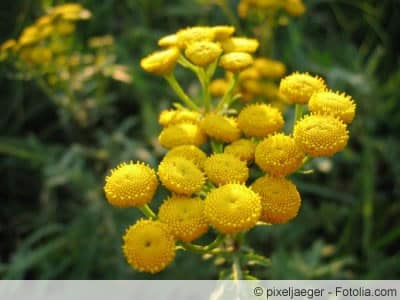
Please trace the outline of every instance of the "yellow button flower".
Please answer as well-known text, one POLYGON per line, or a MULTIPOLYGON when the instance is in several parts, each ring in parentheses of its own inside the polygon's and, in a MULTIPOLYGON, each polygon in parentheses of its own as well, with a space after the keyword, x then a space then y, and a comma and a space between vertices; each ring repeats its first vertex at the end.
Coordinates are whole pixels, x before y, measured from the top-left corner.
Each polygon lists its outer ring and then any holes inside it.
POLYGON ((216 60, 222 54, 222 49, 220 45, 216 43, 208 41, 197 41, 199 42, 194 42, 188 45, 185 51, 185 56, 194 64, 203 67, 208 65, 216 60))
POLYGON ((186 242, 190 242, 198 238, 208 231, 208 224, 204 212, 204 201, 199 198, 190 198, 182 196, 172 196, 163 202, 159 209, 158 217, 160 221, 166 224, 176 239, 181 240, 186 242))
POLYGON ((178 48, 174 47, 154 52, 141 60, 140 65, 145 71, 159 75, 166 75, 170 73, 174 68, 179 57, 180 53, 178 48))
POLYGON ((181 146, 177 146, 172 149, 166 154, 164 158, 175 157, 181 157, 191 161, 195 164, 198 168, 203 169, 205 160, 206 160, 207 156, 202 150, 197 147, 193 145, 183 145, 181 146))
POLYGON ((202 171, 191 161, 184 158, 172 156, 163 159, 158 168, 158 173, 160 180, 165 187, 171 191, 175 193, 189 196, 201 189, 205 181, 205 177, 202 171))
POLYGON ((301 205, 301 199, 296 187, 292 182, 284 178, 277 178, 265 176, 258 179, 252 184, 251 188, 261 196, 261 201, 262 209, 261 220, 273 224, 282 224, 287 222, 297 216, 299 210, 301 205))
POLYGON ((228 71, 235 72, 239 72, 244 69, 248 67, 253 63, 253 59, 251 55, 247 53, 243 52, 231 52, 221 56, 220 63, 221 66, 228 71))
POLYGON ((167 267, 172 262, 175 257, 175 241, 172 234, 168 229, 166 225, 158 221, 146 220, 141 219, 127 229, 123 239, 124 243, 123 248, 123 252, 129 264, 135 269, 142 272, 158 273, 167 267))
POLYGON ((275 60, 264 58, 256 58, 254 62, 254 68, 264 77, 272 79, 278 79, 282 77, 285 73, 286 72, 286 68, 284 64, 282 62, 275 60))
POLYGON ((245 162, 231 154, 225 153, 220 153, 218 154, 214 154, 205 160, 204 169, 207 175, 209 180, 218 185, 226 184, 232 182, 245 183, 249 176, 249 170, 245 162))
POLYGON ((253 53, 257 50, 259 46, 259 42, 255 39, 248 38, 242 37, 232 37, 221 42, 223 50, 226 52, 242 52, 253 53))
POLYGON ((348 124, 354 119, 356 106, 354 102, 351 97, 343 93, 341 94, 330 91, 325 91, 319 92, 313 94, 308 104, 309 111, 319 114, 327 114, 332 115, 339 118, 344 122, 348 124))
POLYGON ((221 41, 226 39, 230 37, 235 32, 235 28, 232 26, 228 26, 221 25, 217 26, 211 27, 214 32, 215 37, 214 37, 216 41, 221 41))
POLYGON ((228 81, 225 79, 219 78, 221 79, 216 79, 211 82, 209 86, 209 91, 211 95, 216 97, 220 97, 224 95, 228 89, 229 85, 228 81))
POLYGON ((220 232, 227 234, 241 232, 249 229, 255 226, 260 217, 261 209, 260 196, 249 188, 241 184, 232 183, 220 187, 209 192, 205 200, 205 214, 211 226, 220 232))
POLYGON ((281 130, 284 124, 283 116, 279 110, 269 105, 263 104, 252 104, 245 107, 240 113, 238 117, 238 125, 241 130, 248 136, 259 137, 264 137, 270 134, 281 130))
POLYGON ((181 48, 185 48, 189 45, 194 42, 201 41, 213 41, 215 38, 215 31, 211 28, 213 27, 201 26, 196 26, 194 27, 189 27, 185 29, 179 30, 177 33, 177 45, 181 48))
POLYGON ((240 131, 237 126, 237 122, 235 118, 222 116, 215 113, 208 113, 200 123, 201 128, 207 133, 207 135, 219 141, 226 142, 232 142, 240 138, 240 131))
POLYGON ((141 206, 151 201, 155 193, 158 186, 158 181, 155 173, 153 169, 143 163, 136 163, 130 162, 128 163, 122 163, 112 170, 110 175, 106 177, 104 189, 107 200, 111 204, 118 207, 128 207, 135 206, 133 207, 141 206))
POLYGON ((180 123, 168 126, 169 127, 164 128, 160 134, 158 139, 160 144, 164 147, 168 149, 182 145, 194 145, 198 146, 204 144, 206 141, 206 136, 203 130, 196 124, 184 122, 185 123, 180 123))
POLYGON ((255 162, 261 169, 271 175, 278 177, 283 177, 295 171, 300 167, 305 156, 304 152, 297 145, 292 137, 280 133, 280 134, 271 135, 257 145, 255 153, 255 162))
POLYGON ((303 4, 302 0, 286 0, 286 2, 284 8, 290 16, 299 16, 303 15, 306 9, 304 4, 303 4))
POLYGON ((177 46, 178 39, 176 34, 171 34, 166 36, 165 36, 158 40, 158 45, 161 47, 167 47, 165 48, 173 47, 177 46))
POLYGON ((256 146, 251 140, 245 139, 240 139, 226 146, 224 150, 224 153, 231 154, 237 157, 243 161, 250 162, 255 159, 254 158, 256 146))
POLYGON ((159 124, 165 127, 176 124, 189 122, 193 123, 197 123, 199 121, 201 114, 195 111, 194 111, 179 109, 177 110, 171 109, 167 110, 163 110, 160 114, 159 119, 159 124))
POLYGON ((349 137, 346 126, 340 119, 327 115, 308 115, 296 123, 293 134, 295 141, 303 151, 315 157, 324 156, 331 156, 340 151, 346 146, 349 137))
POLYGON ((307 73, 300 73, 296 72, 287 76, 281 80, 279 89, 281 94, 286 98, 289 103, 303 104, 307 104, 309 100, 313 93, 325 90, 326 88, 325 82, 318 76, 312 76, 307 73))

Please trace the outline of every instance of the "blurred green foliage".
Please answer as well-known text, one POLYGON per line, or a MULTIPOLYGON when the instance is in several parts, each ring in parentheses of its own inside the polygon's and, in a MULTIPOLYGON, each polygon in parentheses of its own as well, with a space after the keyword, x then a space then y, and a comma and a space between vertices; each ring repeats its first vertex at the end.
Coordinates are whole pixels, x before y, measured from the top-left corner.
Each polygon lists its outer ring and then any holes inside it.
MULTIPOLYGON (((186 26, 200 24, 223 24, 229 22, 221 11, 194 1, 139 0, 103 1, 86 0, 78 1, 93 12, 92 19, 79 25, 78 35, 83 41, 91 36, 110 34, 115 37, 117 61, 130 66, 133 83, 107 82, 107 92, 112 110, 96 110, 96 121, 84 128, 61 121, 58 108, 33 81, 14 81, 7 66, 0 65, 0 84, 2 108, 0 112, 0 171, 2 175, 0 197, 2 203, 0 211, 0 277, 6 279, 215 279, 218 275, 212 261, 193 255, 179 256, 168 269, 155 276, 135 272, 126 263, 120 250, 122 232, 140 215, 133 209, 120 210, 107 204, 102 191, 104 177, 108 169, 123 161, 141 159, 155 166, 162 151, 155 142, 158 130, 157 113, 173 99, 173 94, 161 79, 144 73, 139 67, 140 58, 154 50, 158 38, 186 26)), ((395 0, 308 0, 306 16, 291 20, 287 26, 279 28, 273 49, 274 57, 285 62, 290 70, 308 71, 324 76, 332 88, 345 91, 356 99, 358 111, 355 121, 351 126, 351 140, 346 150, 330 160, 320 161, 315 164, 316 173, 294 177, 302 195, 303 205, 299 216, 289 224, 257 228, 249 234, 248 243, 272 261, 266 273, 260 273, 255 265, 253 271, 261 279, 394 279, 400 277, 400 255, 398 246, 400 239, 400 161, 400 143, 398 131, 400 127, 400 2, 395 0)), ((0 2, 0 42, 15 36, 48 6, 62 2, 49 0, 0 2)), ((187 85, 191 84, 191 78, 181 78, 187 85)), ((161 189, 156 201, 161 201, 163 193, 161 189)), ((230 1, 233 8, 238 1, 230 1)))

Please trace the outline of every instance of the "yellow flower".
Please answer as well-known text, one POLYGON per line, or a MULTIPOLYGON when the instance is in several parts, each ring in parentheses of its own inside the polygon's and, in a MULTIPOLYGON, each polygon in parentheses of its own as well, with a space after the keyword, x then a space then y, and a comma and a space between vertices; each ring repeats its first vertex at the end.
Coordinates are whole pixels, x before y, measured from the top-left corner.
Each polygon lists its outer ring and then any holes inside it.
POLYGON ((230 37, 235 32, 235 28, 233 26, 229 26, 219 25, 221 26, 216 26, 212 27, 212 29, 214 32, 215 37, 214 37, 216 41, 221 41, 226 39, 230 37))
POLYGON ((160 144, 164 147, 168 149, 182 145, 194 145, 198 146, 204 144, 206 141, 206 136, 202 129, 196 124, 186 122, 180 123, 168 126, 169 127, 164 128, 160 134, 158 139, 160 144))
POLYGON ((10 39, 6 40, 2 45, 1 43, 0 50, 3 51, 13 50, 16 46, 17 45, 16 40, 13 39, 10 39))
POLYGON ((243 37, 232 37, 230 38, 225 40, 221 42, 223 50, 226 52, 242 52, 253 53, 258 49, 259 43, 256 39, 247 38, 243 37))
POLYGON ((261 209, 260 196, 249 188, 241 184, 231 183, 217 188, 209 192, 205 200, 205 214, 211 226, 220 232, 227 234, 241 232, 249 229, 255 226, 260 217, 261 209))
POLYGON ((123 247, 123 252, 129 264, 135 269, 142 272, 158 273, 167 267, 172 262, 175 257, 175 241, 172 234, 168 229, 166 225, 158 221, 140 219, 133 225, 128 228, 123 238, 124 243, 123 247))
POLYGON ((277 109, 265 104, 252 104, 245 107, 240 113, 238 117, 238 125, 241 130, 248 136, 259 137, 264 137, 272 133, 279 131, 284 126, 284 121, 281 112, 277 109))
POLYGON ((197 147, 193 145, 183 145, 181 146, 175 147, 168 152, 165 156, 165 158, 174 157, 181 157, 191 161, 195 164, 198 168, 203 169, 205 160, 206 160, 207 156, 202 150, 197 147))
POLYGON ((278 177, 283 177, 295 171, 300 167, 305 156, 304 152, 299 148, 292 137, 281 134, 276 134, 268 137, 257 145, 255 153, 255 162, 261 169, 271 175, 278 177))
POLYGON ((194 111, 186 110, 182 109, 174 110, 176 109, 172 109, 168 110, 164 110, 160 113, 159 120, 160 125, 164 127, 181 123, 189 122, 194 123, 198 123, 199 120, 201 115, 198 112, 194 111))
POLYGON ((18 40, 18 46, 25 46, 30 45, 39 41, 40 39, 40 35, 37 27, 33 25, 25 28, 21 34, 18 40))
POLYGON ((186 242, 190 242, 198 238, 208 230, 208 224, 204 212, 204 201, 199 198, 190 198, 182 196, 172 196, 163 202, 159 209, 158 216, 160 222, 165 223, 176 239, 181 240, 186 242))
POLYGON ((200 26, 196 26, 194 27, 189 27, 185 29, 183 29, 177 32, 177 45, 181 48, 185 48, 190 44, 197 41, 213 41, 215 38, 215 32, 212 27, 200 26))
POLYGON ((264 9, 269 9, 278 8, 282 6, 282 0, 257 0, 253 2, 257 8, 264 9))
POLYGON ((226 146, 224 150, 224 153, 231 154, 237 157, 243 161, 250 162, 255 159, 254 158, 256 146, 251 140, 245 139, 240 139, 226 146))
POLYGON ((308 104, 309 111, 319 114, 327 114, 332 115, 339 118, 344 122, 348 124, 354 119, 356 106, 354 102, 351 97, 343 93, 341 94, 330 91, 325 91, 319 92, 313 94, 308 104))
POLYGON ((72 22, 61 20, 56 25, 55 30, 59 35, 64 36, 72 34, 75 30, 75 24, 72 22))
POLYGON ((286 2, 284 8, 290 16, 298 16, 303 15, 306 9, 302 1, 303 0, 286 0, 286 2))
POLYGON ((205 181, 204 173, 191 161, 181 157, 171 156, 163 159, 163 161, 159 164, 158 173, 160 180, 165 187, 171 191, 180 194, 189 196, 201 189, 205 181))
POLYGON ((246 18, 248 14, 249 9, 249 5, 247 1, 243 0, 240 0, 237 9, 237 11, 240 18, 246 18))
POLYGON ((296 123, 293 134, 295 141, 303 151, 315 157, 324 156, 331 156, 340 151, 346 146, 349 137, 346 126, 340 119, 327 115, 308 115, 296 123))
POLYGON ((239 72, 244 69, 248 67, 253 63, 253 59, 251 55, 247 53, 243 52, 231 52, 221 56, 220 61, 220 65, 225 69, 228 71, 235 72, 239 72))
POLYGON ((242 88, 243 88, 245 93, 249 93, 253 95, 260 95, 262 92, 262 85, 260 81, 254 80, 246 80, 240 83, 240 84, 242 88))
POLYGON ((159 75, 166 75, 172 72, 175 66, 180 54, 179 49, 175 47, 174 47, 154 52, 141 60, 140 65, 145 71, 159 75))
POLYGON ((52 51, 48 48, 40 46, 36 46, 38 47, 33 48, 31 54, 31 59, 33 63, 38 64, 46 64, 50 62, 53 56, 52 51))
MULTIPOLYGON (((253 66, 242 71, 239 75, 239 81, 250 80, 259 80, 261 76, 260 72, 253 66)), ((256 62, 257 60, 253 61, 256 62)))
POLYGON ((193 64, 204 67, 215 61, 222 53, 222 49, 220 45, 216 43, 207 41, 197 41, 199 42, 194 42, 188 45, 185 51, 186 56, 193 64))
POLYGON ((296 72, 292 74, 287 76, 281 80, 280 85, 280 91, 289 103, 304 104, 308 103, 309 100, 313 93, 325 90, 326 86, 322 78, 316 76, 312 76, 307 73, 300 73, 296 72))
POLYGON ((273 224, 282 224, 287 222, 297 216, 299 210, 301 205, 301 199, 296 187, 292 182, 284 178, 277 178, 265 176, 258 179, 252 184, 251 188, 261 196, 261 201, 262 209, 261 220, 273 224))
POLYGON ((138 162, 136 163, 130 162, 128 163, 122 163, 112 170, 110 175, 106 177, 104 189, 107 200, 111 204, 118 207, 132 207, 130 206, 138 207, 150 202, 154 195, 158 186, 158 181, 155 173, 153 169, 143 163, 138 162))
POLYGON ((237 126, 237 122, 235 118, 222 116, 215 113, 208 113, 200 123, 201 128, 205 131, 207 135, 219 141, 226 142, 232 142, 240 138, 240 131, 237 126))
POLYGON ((177 46, 177 35, 175 34, 172 34, 165 36, 158 40, 158 45, 161 47, 165 47, 170 48, 168 47, 173 47, 177 46))
POLYGON ((204 169, 206 173, 209 180, 218 185, 226 184, 232 182, 245 183, 249 176, 249 170, 246 164, 246 162, 242 161, 237 157, 231 154, 225 153, 218 153, 211 156, 207 158, 204 164, 204 169))
POLYGON ((91 12, 88 10, 83 8, 81 4, 75 3, 68 3, 60 5, 53 7, 54 8, 50 11, 50 15, 51 14, 59 16, 64 19, 73 21, 81 19, 89 19, 91 16, 91 12))
POLYGON ((212 96, 219 97, 224 95, 228 89, 229 84, 227 80, 225 79, 219 78, 221 79, 216 79, 211 82, 209 86, 209 91, 212 96))
POLYGON ((284 64, 282 62, 275 60, 264 58, 258 58, 254 60, 254 64, 253 65, 256 70, 264 77, 272 79, 278 79, 282 77, 285 73, 286 72, 286 68, 284 64))

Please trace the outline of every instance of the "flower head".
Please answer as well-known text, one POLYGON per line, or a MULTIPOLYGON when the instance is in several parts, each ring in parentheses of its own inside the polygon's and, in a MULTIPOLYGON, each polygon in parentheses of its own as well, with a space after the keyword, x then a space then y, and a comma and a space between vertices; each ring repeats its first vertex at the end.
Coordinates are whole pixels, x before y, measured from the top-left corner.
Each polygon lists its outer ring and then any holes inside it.
POLYGON ((177 45, 181 48, 185 48, 189 45, 194 42, 201 41, 213 41, 215 37, 215 32, 212 27, 202 26, 197 26, 193 27, 189 27, 185 29, 183 29, 177 32, 177 45))
POLYGON ((161 47, 167 47, 165 48, 173 47, 177 46, 177 40, 178 42, 177 35, 175 34, 171 34, 166 36, 165 36, 158 40, 158 45, 161 47))
POLYGON ((172 196, 163 202, 159 209, 158 217, 160 221, 168 225, 168 227, 177 240, 181 240, 186 242, 190 242, 196 239, 208 231, 208 224, 204 212, 204 201, 199 198, 190 198, 182 196, 172 196))
POLYGON ((169 265, 175 257, 175 241, 172 234, 168 229, 166 225, 158 221, 146 220, 141 219, 127 229, 123 239, 124 242, 123 249, 124 254, 128 262, 131 266, 139 271, 144 272, 156 273, 161 271, 169 265))
POLYGON ((239 158, 240 160, 248 162, 249 162, 255 159, 254 158, 256 146, 251 140, 247 139, 240 139, 236 141, 235 141, 224 148, 224 153, 231 154, 239 158))
POLYGON ((179 49, 175 47, 170 48, 154 52, 141 60, 140 64, 143 69, 148 72, 160 75, 165 75, 170 73, 174 68, 178 59, 180 54, 179 49))
POLYGON ((206 136, 201 128, 196 124, 185 122, 171 125, 163 129, 158 138, 160 144, 164 147, 168 149, 182 145, 194 145, 198 146, 205 143, 206 139, 206 136))
POLYGON ((196 123, 199 121, 200 117, 200 113, 193 111, 181 109, 176 110, 174 109, 170 109, 168 110, 164 110, 160 113, 159 118, 159 122, 161 126, 168 127, 166 126, 182 123, 189 122, 196 123))
POLYGON ((211 82, 209 87, 209 91, 212 96, 216 96, 216 97, 224 95, 228 89, 229 85, 228 81, 225 79, 219 78, 221 79, 216 79, 211 82))
POLYGON ((253 63, 253 59, 251 55, 245 52, 231 52, 221 56, 220 63, 221 66, 228 71, 235 72, 239 72, 244 69, 251 65, 253 63))
POLYGON ((264 58, 256 58, 253 65, 256 70, 264 77, 272 79, 278 79, 282 77, 285 73, 286 72, 286 68, 284 64, 282 62, 275 60, 264 58))
POLYGON ((340 151, 346 146, 349 137, 346 125, 339 119, 329 115, 317 115, 315 114, 306 116, 295 124, 293 135, 296 142, 303 151, 315 157, 322 156, 331 156, 340 151))
POLYGON ((301 199, 296 187, 292 182, 284 178, 275 178, 273 177, 265 176, 258 179, 252 184, 251 188, 261 196, 261 201, 262 209, 261 220, 262 220, 268 223, 277 224, 285 223, 297 216, 301 203, 301 199))
POLYGON ((240 131, 238 128, 236 119, 216 114, 217 113, 208 113, 200 123, 201 128, 205 131, 207 135, 219 141, 226 142, 232 142, 240 138, 240 131))
POLYGON ((235 28, 233 26, 220 25, 218 26, 211 27, 214 32, 216 42, 217 41, 222 41, 228 38, 235 32, 235 28))
POLYGON ((189 44, 185 50, 185 55, 190 61, 196 65, 204 67, 215 61, 222 53, 222 49, 220 45, 216 43, 208 41, 200 41, 189 44))
POLYGON ((109 203, 115 206, 120 207, 141 206, 151 201, 158 186, 158 181, 154 170, 145 164, 143 163, 136 163, 131 162, 127 163, 122 163, 112 170, 110 175, 106 177, 104 189, 106 197, 109 203))
POLYGON ((164 158, 175 157, 181 157, 191 161, 195 164, 198 168, 203 169, 205 160, 206 160, 207 156, 202 150, 197 147, 193 145, 182 145, 173 148, 166 154, 164 158))
POLYGON ((284 7, 288 14, 292 16, 298 16, 303 15, 306 9, 304 4, 303 4, 302 0, 286 0, 284 7))
POLYGON ((225 52, 242 52, 253 53, 258 49, 259 43, 256 39, 247 38, 243 37, 233 37, 222 41, 222 48, 223 48, 225 52))

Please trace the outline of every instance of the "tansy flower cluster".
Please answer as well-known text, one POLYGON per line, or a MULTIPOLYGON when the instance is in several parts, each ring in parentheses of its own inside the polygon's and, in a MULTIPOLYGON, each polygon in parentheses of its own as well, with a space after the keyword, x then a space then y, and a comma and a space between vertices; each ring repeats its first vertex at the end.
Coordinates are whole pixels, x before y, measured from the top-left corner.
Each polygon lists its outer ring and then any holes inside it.
MULTIPOLYGON (((288 128, 282 113, 276 108, 262 102, 243 105, 235 101, 240 97, 235 90, 236 84, 253 63, 252 55, 258 46, 258 41, 244 37, 233 37, 234 28, 229 26, 191 27, 160 39, 158 44, 164 48, 142 59, 141 64, 144 70, 165 77, 182 103, 160 113, 159 122, 163 128, 157 140, 167 151, 156 169, 142 162, 121 163, 106 177, 104 189, 108 203, 118 207, 138 207, 148 219, 141 219, 128 228, 123 238, 123 252, 129 264, 136 270, 153 273, 161 271, 173 261, 177 249, 206 253, 224 245, 224 240, 238 236, 260 224, 284 224, 296 217, 301 205, 301 198, 296 186, 288 177, 303 167, 305 161, 316 157, 333 155, 345 147, 348 140, 348 125, 354 117, 355 105, 350 96, 329 90, 322 78, 305 73, 294 73, 281 80, 279 90, 289 103, 295 105, 294 128, 288 128), (197 98, 189 97, 173 75, 177 65, 196 73, 203 93, 197 98), (218 66, 231 73, 229 85, 217 99, 210 97, 209 84, 218 66), (170 192, 155 214, 149 206, 160 184, 170 192), (203 246, 191 244, 211 230, 217 235, 216 240, 209 245, 203 246), (308 113, 303 116, 304 108, 308 108, 308 113)), ((261 73, 270 74, 275 72, 270 64, 264 64, 265 68, 258 66, 261 73)), ((235 249, 229 251, 248 251, 235 249)))
POLYGON ((303 15, 306 9, 304 3, 300 0, 240 0, 237 8, 238 14, 241 18, 245 18, 249 16, 260 12, 261 11, 266 11, 270 14, 282 10, 286 13, 291 16, 298 16, 303 15))

